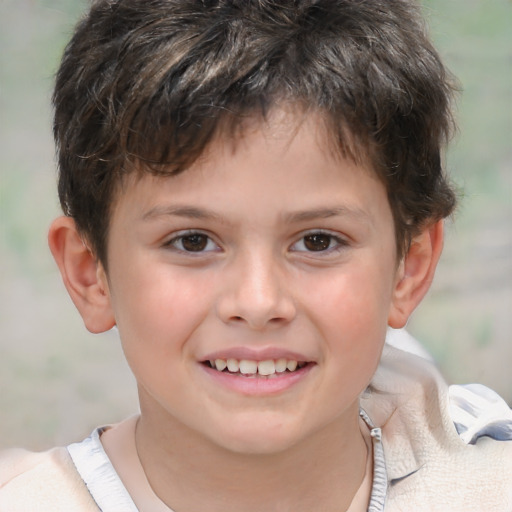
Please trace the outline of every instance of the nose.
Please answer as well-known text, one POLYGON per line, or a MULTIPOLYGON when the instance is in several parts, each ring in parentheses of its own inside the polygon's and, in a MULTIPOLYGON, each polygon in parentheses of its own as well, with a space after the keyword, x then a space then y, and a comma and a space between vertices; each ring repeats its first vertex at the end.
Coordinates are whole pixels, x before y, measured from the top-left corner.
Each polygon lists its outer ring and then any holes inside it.
POLYGON ((290 282, 286 277, 284 270, 278 265, 272 255, 251 254, 246 256, 240 256, 232 265, 223 283, 222 291, 217 304, 217 314, 223 322, 228 323, 242 324, 254 330, 261 330, 281 326, 290 322, 296 316, 296 307, 289 286, 290 282))

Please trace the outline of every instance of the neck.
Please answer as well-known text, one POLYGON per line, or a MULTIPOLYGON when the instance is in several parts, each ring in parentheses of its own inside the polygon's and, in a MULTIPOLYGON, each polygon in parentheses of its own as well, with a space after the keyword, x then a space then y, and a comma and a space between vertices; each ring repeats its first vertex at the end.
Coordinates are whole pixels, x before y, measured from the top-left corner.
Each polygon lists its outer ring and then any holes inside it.
POLYGON ((159 498, 175 511, 184 512, 199 510, 205 512, 258 511, 278 512, 292 510, 296 512, 308 512, 315 510, 338 512, 348 508, 364 477, 367 457, 367 448, 359 426, 358 407, 356 403, 345 417, 302 440, 299 445, 278 453, 261 455, 236 453, 219 446, 199 435, 167 414, 143 407, 136 431, 136 442, 138 454, 150 485, 159 498))

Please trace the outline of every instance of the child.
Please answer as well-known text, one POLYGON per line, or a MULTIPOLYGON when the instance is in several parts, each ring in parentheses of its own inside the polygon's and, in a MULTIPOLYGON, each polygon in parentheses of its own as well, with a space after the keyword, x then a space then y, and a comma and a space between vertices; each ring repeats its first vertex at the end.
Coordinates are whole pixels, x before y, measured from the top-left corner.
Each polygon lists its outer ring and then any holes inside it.
POLYGON ((0 510, 66 510, 212 512, 224 511, 512 511, 512 417, 507 406, 489 391, 477 387, 448 389, 434 367, 423 358, 384 345, 387 327, 401 328, 429 288, 442 247, 443 219, 454 210, 455 197, 442 171, 440 151, 450 132, 451 79, 425 34, 417 9, 410 0, 97 0, 77 29, 65 52, 55 88, 55 131, 60 167, 59 192, 65 216, 53 221, 48 241, 70 295, 90 332, 103 332, 117 325, 127 359, 138 382, 141 414, 112 427, 99 428, 85 441, 37 455, 16 450, 4 454, 0 466, 0 510))

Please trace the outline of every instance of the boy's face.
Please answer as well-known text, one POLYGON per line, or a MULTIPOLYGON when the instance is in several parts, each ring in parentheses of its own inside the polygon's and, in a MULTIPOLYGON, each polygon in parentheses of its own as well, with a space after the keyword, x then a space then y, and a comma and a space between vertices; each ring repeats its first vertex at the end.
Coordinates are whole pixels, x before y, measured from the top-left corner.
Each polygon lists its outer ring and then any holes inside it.
POLYGON ((236 144, 219 138, 207 153, 187 171, 175 177, 157 178, 148 175, 128 181, 116 202, 109 234, 107 291, 126 355, 139 384, 142 414, 152 414, 227 449, 245 453, 275 453, 328 429, 353 426, 358 410, 358 398, 371 379, 379 359, 398 278, 393 221, 385 190, 371 171, 333 154, 321 141, 323 124, 311 115, 299 128, 291 116, 275 114, 268 123, 254 124, 236 144), (230 366, 247 359, 240 367, 250 375, 213 369, 208 361, 218 360, 219 368, 230 358, 230 366), (254 374, 256 362, 274 361, 260 365, 260 371, 271 376, 254 374), (280 372, 284 366, 284 361, 297 370, 280 372))

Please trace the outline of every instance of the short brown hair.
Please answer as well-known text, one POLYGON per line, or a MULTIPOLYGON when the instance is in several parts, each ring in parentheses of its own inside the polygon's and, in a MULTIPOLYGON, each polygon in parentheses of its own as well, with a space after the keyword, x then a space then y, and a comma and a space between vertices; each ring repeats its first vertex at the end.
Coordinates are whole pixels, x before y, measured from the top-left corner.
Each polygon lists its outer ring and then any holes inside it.
POLYGON ((71 215, 101 262, 106 265, 108 225, 115 192, 122 176, 136 167, 161 175, 182 172, 201 154, 223 123, 236 128, 247 115, 264 115, 280 101, 300 104, 304 108, 321 112, 343 152, 354 158, 366 151, 373 168, 386 187, 393 214, 399 255, 404 251, 413 235, 425 224, 448 216, 455 206, 455 197, 442 170, 441 149, 451 133, 452 121, 450 107, 454 83, 427 36, 418 6, 412 0, 147 0, 97 0, 77 27, 66 49, 59 69, 53 99, 55 108, 54 133, 58 149, 60 202, 66 215, 71 215))

